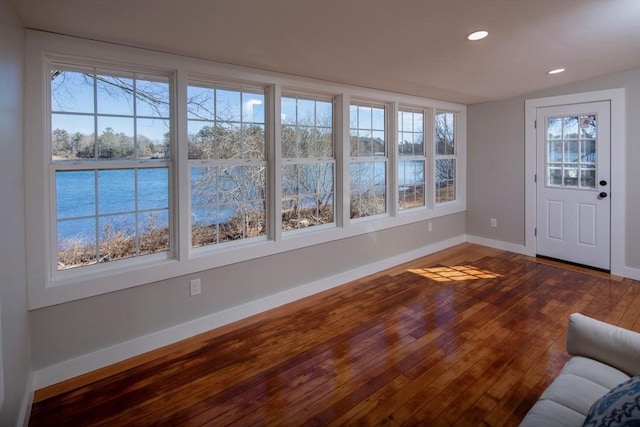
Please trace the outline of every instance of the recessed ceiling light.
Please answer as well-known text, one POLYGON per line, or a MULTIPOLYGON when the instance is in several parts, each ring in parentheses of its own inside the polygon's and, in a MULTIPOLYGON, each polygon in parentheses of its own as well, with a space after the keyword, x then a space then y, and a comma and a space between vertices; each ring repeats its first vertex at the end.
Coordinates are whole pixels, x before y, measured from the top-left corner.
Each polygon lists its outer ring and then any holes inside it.
POLYGON ((480 30, 482 31, 477 31, 470 34, 467 37, 468 40, 475 41, 483 39, 488 36, 488 32, 484 30, 480 30))
POLYGON ((563 68, 557 68, 559 69, 554 69, 547 72, 547 74, 551 74, 550 75, 561 73, 565 71, 565 69, 563 68))

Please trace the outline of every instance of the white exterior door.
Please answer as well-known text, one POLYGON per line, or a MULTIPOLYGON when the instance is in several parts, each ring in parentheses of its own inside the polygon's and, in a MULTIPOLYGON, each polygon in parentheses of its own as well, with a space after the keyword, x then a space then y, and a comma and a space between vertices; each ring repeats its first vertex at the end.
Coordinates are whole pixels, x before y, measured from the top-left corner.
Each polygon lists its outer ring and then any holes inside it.
POLYGON ((610 101, 537 108, 536 113, 536 254, 607 270, 610 270, 610 187, 610 101))

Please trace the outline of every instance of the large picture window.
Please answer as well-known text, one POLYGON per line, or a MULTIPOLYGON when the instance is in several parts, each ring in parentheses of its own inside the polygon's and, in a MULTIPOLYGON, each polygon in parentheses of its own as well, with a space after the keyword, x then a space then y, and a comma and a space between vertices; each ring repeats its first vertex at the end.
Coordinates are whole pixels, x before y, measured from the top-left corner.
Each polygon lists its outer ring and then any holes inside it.
POLYGON ((265 208, 266 190, 265 101, 264 90, 239 88, 196 83, 190 83, 187 90, 188 138, 188 154, 190 174, 191 204, 191 241, 193 247, 197 247, 266 235, 266 215, 265 208))
POLYGON ((400 210, 416 208, 425 206, 425 169, 426 163, 424 134, 424 111, 401 109, 398 114, 398 201, 400 210))
POLYGON ((435 143, 435 167, 436 203, 450 202, 456 200, 456 163, 457 159, 456 152, 456 117, 455 113, 447 112, 440 112, 436 114, 435 132, 436 130, 435 143))
POLYGON ((282 96, 281 105, 282 184, 282 230, 286 231, 334 222, 335 164, 333 129, 333 103, 331 99, 293 96, 282 96))
POLYGON ((29 256, 29 305, 34 309, 235 264, 457 213, 465 210, 465 105, 221 64, 205 60, 47 34, 28 33, 25 54, 25 118, 24 141, 26 246, 29 256))
POLYGON ((358 103, 350 105, 350 153, 351 157, 350 172, 350 218, 359 218, 387 213, 387 150, 385 118, 385 107, 358 103))
POLYGON ((171 98, 170 81, 167 76, 52 64, 49 71, 50 83, 50 169, 54 185, 55 238, 57 249, 57 270, 102 263, 156 253, 170 251, 171 234, 170 207, 171 141, 171 98))

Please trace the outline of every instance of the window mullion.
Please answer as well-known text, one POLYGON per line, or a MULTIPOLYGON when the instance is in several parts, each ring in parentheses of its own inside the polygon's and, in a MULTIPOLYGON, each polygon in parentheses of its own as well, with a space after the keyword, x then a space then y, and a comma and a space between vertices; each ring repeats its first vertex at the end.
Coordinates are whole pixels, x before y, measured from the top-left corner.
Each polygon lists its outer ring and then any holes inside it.
POLYGON ((171 114, 176 125, 171 134, 172 147, 170 147, 170 154, 174 160, 173 191, 173 209, 171 218, 177 226, 173 227, 175 231, 171 241, 174 245, 177 260, 187 260, 191 246, 192 248, 190 203, 191 193, 190 178, 191 170, 188 158, 188 136, 187 103, 187 88, 188 84, 187 73, 182 70, 178 70, 175 77, 175 83, 173 93, 177 97, 171 114), (176 115, 176 111, 182 113, 176 115))
POLYGON ((283 165, 282 156, 282 142, 281 109, 282 87, 280 84, 275 84, 270 87, 267 98, 267 122, 270 126, 270 130, 268 131, 267 144, 268 149, 267 154, 268 181, 269 185, 267 193, 268 197, 266 202, 267 214, 269 229, 267 235, 276 241, 282 240, 282 229, 281 225, 282 217, 282 169, 283 165))
POLYGON ((350 110, 350 98, 349 94, 344 94, 335 98, 335 111, 334 115, 335 119, 336 151, 336 159, 338 167, 336 169, 336 222, 339 227, 348 228, 350 215, 350 125, 350 118, 349 114, 350 110))
POLYGON ((387 211, 391 217, 397 216, 399 211, 398 203, 399 197, 398 190, 398 167, 397 163, 398 159, 398 116, 398 101, 388 104, 385 109, 386 121, 385 137, 386 141, 387 173, 387 204, 387 211))

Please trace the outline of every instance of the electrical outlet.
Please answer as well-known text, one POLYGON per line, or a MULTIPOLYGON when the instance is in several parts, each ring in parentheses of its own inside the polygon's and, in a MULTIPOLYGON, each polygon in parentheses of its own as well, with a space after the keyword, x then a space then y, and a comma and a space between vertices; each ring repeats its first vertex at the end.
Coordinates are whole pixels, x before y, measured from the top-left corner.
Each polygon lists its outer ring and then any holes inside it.
POLYGON ((201 291, 201 280, 202 279, 198 278, 190 281, 190 296, 200 295, 201 291))
POLYGON ((492 227, 496 228, 497 226, 497 220, 496 218, 491 218, 490 221, 491 228, 492 227))
POLYGON ((428 232, 432 232, 433 231, 433 227, 432 222, 428 222, 428 232))

